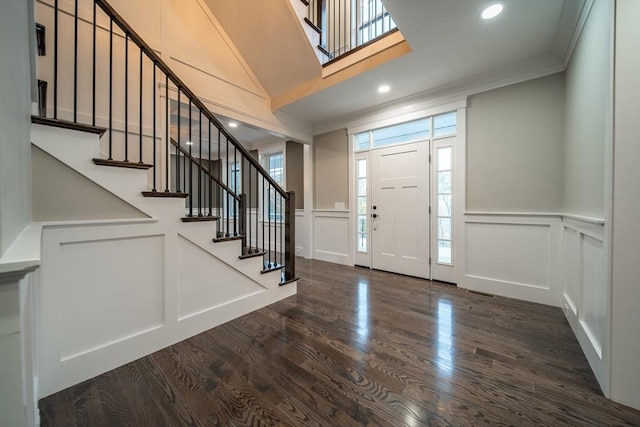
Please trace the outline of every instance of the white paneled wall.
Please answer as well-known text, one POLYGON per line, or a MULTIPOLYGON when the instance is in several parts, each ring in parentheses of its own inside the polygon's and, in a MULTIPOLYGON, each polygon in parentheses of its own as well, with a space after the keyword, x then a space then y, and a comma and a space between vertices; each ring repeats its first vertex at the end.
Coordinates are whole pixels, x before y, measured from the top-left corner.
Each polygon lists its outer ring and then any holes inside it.
POLYGON ((607 380, 607 369, 605 365, 604 351, 606 344, 606 330, 608 323, 608 298, 604 244, 604 226, 601 221, 587 221, 565 218, 563 222, 563 236, 564 286, 562 307, 569 322, 599 382, 603 385, 607 380))
POLYGON ((315 259, 347 265, 353 265, 350 248, 351 236, 350 218, 349 211, 343 210, 313 210, 314 242, 313 258, 315 259))
POLYGON ((560 266, 561 242, 560 238, 561 220, 558 216, 529 214, 483 214, 466 214, 464 240, 464 274, 458 285, 472 290, 515 298, 552 305, 559 306, 561 293, 560 266))

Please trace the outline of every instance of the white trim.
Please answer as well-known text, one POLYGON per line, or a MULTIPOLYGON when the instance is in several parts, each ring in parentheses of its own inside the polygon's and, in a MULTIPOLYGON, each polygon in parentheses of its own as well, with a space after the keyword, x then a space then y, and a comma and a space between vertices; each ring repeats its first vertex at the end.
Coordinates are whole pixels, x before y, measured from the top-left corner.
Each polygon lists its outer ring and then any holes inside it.
POLYGON ((427 103, 418 104, 413 108, 408 110, 402 109, 397 109, 392 112, 372 115, 366 119, 352 122, 347 124, 347 132, 349 135, 411 121, 429 117, 443 113, 454 111, 460 108, 466 107, 467 102, 465 98, 450 102, 433 104, 427 103))
POLYGON ((464 216, 511 216, 516 217, 520 216, 533 217, 558 217, 572 219, 599 225, 603 225, 606 223, 605 219, 568 213, 550 212, 495 212, 473 211, 468 211, 464 212, 464 216))
POLYGON ((584 0, 585 2, 582 7, 578 21, 572 35, 572 37, 563 58, 563 65, 565 69, 568 65, 571 59, 576 45, 580 37, 582 31, 589 15, 595 0, 584 0))

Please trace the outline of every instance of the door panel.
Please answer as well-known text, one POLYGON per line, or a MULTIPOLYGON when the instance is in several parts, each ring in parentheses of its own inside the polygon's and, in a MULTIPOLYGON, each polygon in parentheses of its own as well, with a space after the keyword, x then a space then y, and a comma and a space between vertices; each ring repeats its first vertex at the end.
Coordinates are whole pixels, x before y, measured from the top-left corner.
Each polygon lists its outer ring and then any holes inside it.
POLYGON ((427 141, 379 149, 371 150, 371 165, 372 247, 372 267, 378 269, 425 278, 429 278, 429 226, 428 210, 429 192, 428 144, 427 141))

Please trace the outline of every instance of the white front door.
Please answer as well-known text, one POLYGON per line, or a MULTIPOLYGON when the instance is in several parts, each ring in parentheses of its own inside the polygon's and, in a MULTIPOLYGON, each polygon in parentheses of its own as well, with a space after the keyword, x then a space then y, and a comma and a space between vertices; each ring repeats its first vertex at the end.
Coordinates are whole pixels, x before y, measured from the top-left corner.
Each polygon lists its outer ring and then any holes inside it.
POLYGON ((427 141, 371 150, 371 212, 372 243, 372 268, 429 279, 429 217, 428 213, 429 199, 429 150, 427 141))

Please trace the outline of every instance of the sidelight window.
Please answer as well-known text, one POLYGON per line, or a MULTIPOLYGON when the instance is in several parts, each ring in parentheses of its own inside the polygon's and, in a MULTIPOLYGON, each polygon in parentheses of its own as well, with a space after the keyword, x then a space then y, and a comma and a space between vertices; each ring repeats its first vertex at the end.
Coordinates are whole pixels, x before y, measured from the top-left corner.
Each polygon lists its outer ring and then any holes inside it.
POLYGON ((356 191, 357 215, 357 251, 367 253, 367 169, 367 159, 358 159, 356 162, 356 175, 357 187, 356 191))

